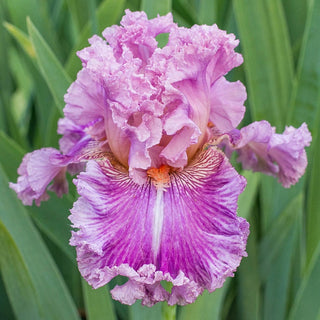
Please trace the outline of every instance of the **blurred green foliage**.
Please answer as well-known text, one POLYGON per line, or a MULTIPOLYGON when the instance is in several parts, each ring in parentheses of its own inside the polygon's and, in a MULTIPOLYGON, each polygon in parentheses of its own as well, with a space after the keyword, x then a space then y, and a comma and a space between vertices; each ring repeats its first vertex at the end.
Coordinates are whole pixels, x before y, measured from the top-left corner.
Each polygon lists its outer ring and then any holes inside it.
POLYGON ((58 138, 56 125, 64 105, 63 96, 69 85, 75 78, 81 64, 75 53, 87 45, 87 39, 95 33, 100 34, 105 27, 119 23, 125 8, 144 10, 152 17, 172 11, 175 21, 184 26, 217 23, 219 27, 236 34, 240 41, 239 51, 244 55, 244 64, 230 74, 231 81, 239 79, 245 83, 248 92, 247 111, 244 123, 265 119, 282 131, 287 124, 297 126, 306 121, 313 134, 313 142, 308 151, 309 164, 306 176, 295 186, 284 190, 274 179, 244 172, 249 184, 239 201, 239 214, 250 220, 251 230, 247 249, 249 257, 244 259, 235 277, 228 280, 224 287, 211 294, 204 293, 193 305, 178 308, 177 317, 181 320, 193 319, 212 320, 296 319, 313 320, 320 319, 320 199, 317 183, 320 177, 320 0, 129 0, 0 0, 0 196, 0 319, 87 319, 91 320, 114 319, 161 319, 161 304, 149 308, 136 304, 130 307, 112 301, 106 287, 95 291, 81 281, 76 265, 74 248, 68 245, 70 233, 67 217, 73 201, 72 196, 61 199, 52 196, 50 201, 39 207, 24 207, 8 187, 8 182, 17 179, 16 170, 24 153, 40 147, 57 146, 58 138))

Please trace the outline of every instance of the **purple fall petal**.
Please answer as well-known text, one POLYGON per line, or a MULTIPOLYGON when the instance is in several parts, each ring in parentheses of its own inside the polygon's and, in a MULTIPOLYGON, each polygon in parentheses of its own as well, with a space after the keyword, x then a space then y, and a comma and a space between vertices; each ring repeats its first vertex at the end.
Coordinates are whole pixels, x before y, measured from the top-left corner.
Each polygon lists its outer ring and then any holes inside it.
POLYGON ((81 196, 74 206, 70 220, 78 231, 73 232, 71 243, 77 247, 79 269, 86 280, 95 288, 102 286, 119 274, 130 278, 123 287, 116 287, 112 292, 114 297, 122 302, 131 304, 137 299, 142 299, 142 303, 150 306, 159 301, 168 300, 169 304, 184 304, 193 302, 204 288, 212 291, 222 286, 226 277, 232 276, 245 253, 245 246, 248 233, 248 223, 243 219, 236 216, 237 198, 245 186, 245 181, 231 166, 221 151, 209 147, 197 160, 182 171, 173 171, 170 175, 170 183, 166 189, 156 188, 149 179, 144 185, 135 184, 126 173, 114 168, 107 162, 89 162, 86 172, 80 174, 76 182, 78 192, 81 196), (159 283, 163 280, 173 282, 171 293, 164 290, 159 283))

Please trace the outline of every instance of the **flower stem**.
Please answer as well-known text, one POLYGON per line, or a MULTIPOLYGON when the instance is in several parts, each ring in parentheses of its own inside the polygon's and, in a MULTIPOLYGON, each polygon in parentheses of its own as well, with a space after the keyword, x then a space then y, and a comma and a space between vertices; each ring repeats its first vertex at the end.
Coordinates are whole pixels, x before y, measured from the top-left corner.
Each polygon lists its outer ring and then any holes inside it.
POLYGON ((176 318, 176 305, 170 306, 166 303, 163 303, 162 308, 162 319, 165 320, 175 320, 176 318))

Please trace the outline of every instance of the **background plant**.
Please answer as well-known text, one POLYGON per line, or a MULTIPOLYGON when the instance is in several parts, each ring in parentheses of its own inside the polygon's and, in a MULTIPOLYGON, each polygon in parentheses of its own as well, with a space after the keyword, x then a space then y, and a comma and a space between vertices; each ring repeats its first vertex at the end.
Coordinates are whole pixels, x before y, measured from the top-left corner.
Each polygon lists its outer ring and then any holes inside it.
POLYGON ((8 181, 16 181, 18 167, 24 154, 34 149, 47 146, 57 147, 58 139, 56 124, 64 106, 63 96, 82 65, 75 52, 88 45, 87 40, 94 33, 100 34, 105 27, 118 23, 126 8, 146 11, 150 17, 173 11, 174 21, 186 26, 217 23, 220 28, 235 33, 240 40, 240 49, 246 62, 230 74, 231 81, 240 80, 246 84, 248 93, 247 110, 243 125, 253 121, 265 119, 282 131, 285 124, 297 126, 306 121, 313 136, 312 146, 308 148, 309 165, 307 173, 295 187, 283 189, 274 179, 243 171, 249 184, 239 200, 239 214, 250 220, 251 230, 247 248, 248 257, 243 260, 235 278, 228 280, 224 287, 211 294, 204 294, 193 305, 177 308, 177 318, 182 320, 195 319, 291 319, 320 320, 320 209, 318 185, 320 174, 320 134, 320 0, 164 0, 160 1, 150 0, 0 0, 0 177, 0 319, 148 319, 162 319, 161 303, 149 309, 137 303, 130 307, 112 301, 107 288, 92 290, 81 278, 77 269, 74 249, 68 245, 70 229, 67 217, 75 196, 75 191, 60 199, 51 194, 51 200, 38 207, 24 207, 8 187, 8 181))

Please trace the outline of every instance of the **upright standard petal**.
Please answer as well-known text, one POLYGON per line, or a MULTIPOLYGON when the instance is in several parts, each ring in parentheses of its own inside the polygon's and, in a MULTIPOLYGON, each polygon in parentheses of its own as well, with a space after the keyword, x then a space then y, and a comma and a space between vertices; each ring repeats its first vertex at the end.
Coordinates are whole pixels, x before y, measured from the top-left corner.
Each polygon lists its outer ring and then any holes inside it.
POLYGON ((238 126, 243 118, 245 112, 245 108, 244 103, 247 97, 246 90, 243 84, 239 81, 235 82, 231 82, 227 81, 224 77, 219 78, 212 86, 210 90, 210 120, 220 131, 225 132, 229 132, 238 126))
POLYGON ((186 97, 191 107, 190 117, 199 127, 202 133, 204 133, 209 119, 221 130, 229 131, 236 127, 243 117, 245 109, 243 104, 246 98, 246 94, 245 89, 240 82, 230 83, 223 78, 231 69, 240 65, 243 60, 241 55, 234 50, 238 43, 233 34, 228 34, 224 31, 220 30, 216 25, 210 26, 201 26, 195 25, 190 30, 185 28, 177 28, 170 33, 168 45, 161 50, 156 51, 152 58, 157 63, 166 67, 163 71, 169 82, 180 92, 186 97))
POLYGON ((114 50, 114 53, 118 60, 126 59, 126 57, 130 58, 137 58, 147 64, 147 61, 156 49, 158 45, 156 38, 158 34, 171 32, 170 30, 177 27, 175 23, 173 23, 173 18, 171 13, 169 13, 165 16, 159 16, 149 21, 145 12, 132 12, 127 9, 126 14, 121 21, 121 26, 114 26, 107 28, 103 31, 103 35, 114 50))
POLYGON ((105 138, 104 118, 106 113, 106 102, 105 91, 98 77, 94 74, 86 69, 82 69, 77 75, 77 79, 70 87, 64 99, 65 99, 66 105, 64 109, 64 114, 68 120, 78 126, 82 126, 83 129, 88 128, 92 137, 100 140, 105 138))
POLYGON ((204 288, 212 291, 221 287, 227 276, 232 276, 245 253, 245 247, 248 234, 248 222, 236 215, 238 197, 245 187, 245 179, 237 174, 221 151, 213 147, 209 147, 198 156, 196 160, 182 171, 166 166, 148 173, 150 177, 145 184, 139 185, 129 178, 128 173, 111 165, 108 160, 88 163, 86 172, 81 173, 75 181, 80 198, 75 204, 70 219, 77 230, 73 232, 71 244, 77 247, 78 264, 82 276, 95 288, 105 285, 115 276, 120 275, 128 277, 128 281, 122 286, 116 286, 112 291, 113 298, 130 305, 137 299, 142 299, 143 304, 150 306, 159 301, 168 300, 169 305, 192 303, 204 288), (169 293, 161 285, 162 280, 171 282, 173 286, 169 293))
MULTIPOLYGON (((159 162, 177 168, 183 168, 210 138, 207 125, 210 119, 221 131, 230 131, 242 120, 244 109, 243 102, 246 96, 244 88, 240 83, 229 83, 222 77, 234 67, 242 63, 242 56, 233 49, 239 44, 234 35, 229 35, 215 26, 194 26, 190 29, 177 27, 173 22, 171 14, 149 20, 144 12, 132 12, 128 9, 121 22, 121 26, 112 26, 103 32, 104 39, 94 35, 89 41, 91 46, 78 52, 84 68, 78 74, 77 79, 71 86, 65 96, 66 105, 64 112, 66 118, 96 140, 107 140, 113 154, 121 164, 129 169, 130 177, 140 184, 146 182, 146 175, 142 172, 159 162), (159 49, 156 36, 161 33, 169 33, 169 40, 166 46, 159 49), (225 97, 224 90, 228 92, 228 101, 222 101, 225 97)), ((71 129, 60 142, 65 149, 78 133, 71 129)))

